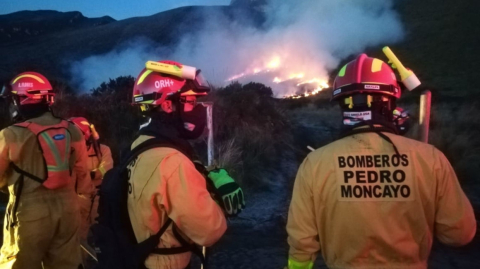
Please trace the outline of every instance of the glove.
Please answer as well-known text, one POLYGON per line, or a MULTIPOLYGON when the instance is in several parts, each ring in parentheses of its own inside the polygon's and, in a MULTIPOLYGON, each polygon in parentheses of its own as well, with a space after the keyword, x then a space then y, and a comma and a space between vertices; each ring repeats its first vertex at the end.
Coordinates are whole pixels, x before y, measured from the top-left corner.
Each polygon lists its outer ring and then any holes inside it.
POLYGON ((208 178, 211 180, 214 187, 214 193, 219 196, 220 200, 220 204, 223 208, 227 216, 234 216, 240 213, 245 207, 245 203, 244 198, 243 191, 240 187, 230 176, 225 169, 216 169, 208 172, 208 178))

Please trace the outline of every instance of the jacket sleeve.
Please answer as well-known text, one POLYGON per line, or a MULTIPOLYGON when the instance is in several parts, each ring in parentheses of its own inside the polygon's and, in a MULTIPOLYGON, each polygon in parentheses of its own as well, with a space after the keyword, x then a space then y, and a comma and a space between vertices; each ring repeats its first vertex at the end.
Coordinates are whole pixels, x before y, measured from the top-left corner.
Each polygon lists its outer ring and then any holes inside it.
POLYGON ((100 172, 103 178, 106 172, 113 168, 113 164, 114 165, 112 156, 110 148, 108 146, 101 144, 100 147, 102 156, 102 160, 100 164, 99 165, 98 169, 100 172))
POLYGON ((0 132, 0 190, 2 190, 6 191, 7 186, 8 184, 6 176, 5 178, 5 173, 8 168, 10 164, 9 153, 9 149, 5 136, 6 129, 5 129, 0 132))
POLYGON ((318 218, 314 210, 312 186, 310 185, 312 181, 312 168, 308 156, 300 167, 295 180, 292 198, 290 205, 287 224, 288 242, 290 247, 289 254, 289 263, 299 262, 307 264, 315 260, 317 254, 320 250, 320 246, 318 236, 318 231, 315 220, 318 218))
POLYGON ((74 173, 76 178, 77 193, 84 196, 89 197, 93 196, 95 190, 91 180, 87 165, 88 156, 85 141, 81 139, 80 141, 76 141, 72 142, 72 146, 74 149, 75 159, 75 163, 73 166, 74 173))
POLYGON ((435 150, 438 155, 435 164, 435 172, 437 183, 436 212, 435 219, 435 231, 437 237, 442 243, 453 246, 461 246, 469 243, 473 238, 476 232, 476 222, 472 206, 463 191, 459 183, 455 173, 451 165, 443 153, 435 150))
MULTIPOLYGON (((219 240, 226 230, 226 222, 225 217, 221 209, 211 197, 206 188, 206 183, 205 179, 195 168, 193 164, 190 160, 184 158, 173 172, 166 180, 166 197, 162 200, 162 204, 165 208, 169 217, 174 221, 177 226, 184 234, 198 245, 209 246, 219 240)), ((168 161, 164 161, 163 165, 168 166, 168 161)))

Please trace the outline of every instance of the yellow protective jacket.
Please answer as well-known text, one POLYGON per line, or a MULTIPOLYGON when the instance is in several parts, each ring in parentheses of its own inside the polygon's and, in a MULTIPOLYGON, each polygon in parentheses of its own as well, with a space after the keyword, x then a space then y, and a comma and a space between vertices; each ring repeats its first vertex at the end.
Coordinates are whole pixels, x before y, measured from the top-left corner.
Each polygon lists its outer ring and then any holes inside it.
MULTIPOLYGON (((111 151, 109 147, 100 143, 100 152, 102 153, 97 156, 97 154, 92 146, 88 150, 87 166, 89 173, 90 178, 94 187, 98 189, 102 182, 105 173, 113 167, 113 161, 111 151)), ((88 233, 91 225, 95 223, 98 214, 99 196, 97 195, 93 200, 87 199, 83 196, 79 196, 80 208, 80 217, 81 221, 80 226, 80 237, 83 242, 87 240, 88 233)))
POLYGON ((287 225, 290 268, 309 268, 308 263, 315 260, 316 254, 321 251, 327 266, 332 269, 369 268, 426 269, 434 234, 443 243, 453 246, 465 245, 473 239, 476 231, 476 222, 472 207, 460 186, 454 171, 445 156, 433 146, 393 134, 386 134, 398 148, 400 156, 396 155, 391 144, 375 133, 363 133, 346 137, 321 148, 309 154, 300 167, 295 181, 292 200, 290 206, 287 225))
MULTIPOLYGON (((209 246, 215 243, 224 233, 226 229, 226 221, 222 210, 211 197, 206 188, 206 182, 203 176, 196 170, 192 161, 175 149, 169 148, 153 148, 139 155, 137 160, 129 167, 131 176, 129 180, 131 187, 128 199, 128 209, 134 232, 138 242, 145 240, 159 231, 168 218, 172 219, 175 224, 185 237, 199 245, 209 246)), ((151 254, 145 262, 145 266, 150 269, 184 269, 190 261, 191 252, 174 255, 161 255, 151 254)), ((180 243, 174 237, 170 226, 161 238, 158 247, 163 248, 180 247, 180 243)), ((133 144, 132 148, 153 137, 141 135, 133 144)))
MULTIPOLYGON (((5 192, 8 190, 13 196, 13 187, 19 176, 18 174, 9 167, 11 162, 15 163, 20 168, 40 178, 44 178, 45 169, 42 154, 39 147, 36 136, 28 129, 15 126, 10 126, 0 131, 0 189, 5 192)), ((70 161, 71 169, 77 179, 77 193, 84 195, 91 196, 94 191, 87 166, 87 153, 84 139, 82 133, 73 124, 69 124, 68 130, 72 136, 71 146, 72 150, 70 161)), ((28 120, 41 125, 53 125, 59 123, 61 119, 54 117, 49 111, 41 116, 28 120)), ((41 184, 32 180, 25 180, 22 195, 27 195, 42 186, 41 184)))
MULTIPOLYGON (((45 166, 38 142, 35 134, 27 129, 11 125, 0 132, 0 186, 2 191, 8 191, 10 196, 6 211, 3 236, 4 238, 0 258, 0 268, 38 268, 42 266, 46 268, 78 268, 81 261, 78 237, 78 224, 79 220, 78 201, 74 186, 74 181, 71 176, 72 184, 56 189, 47 189, 40 183, 26 177, 24 179, 24 183, 20 197, 16 197, 16 182, 21 176, 11 168, 11 162, 21 169, 42 179, 45 174, 45 166), (13 213, 15 204, 19 205, 14 215, 13 213), (8 225, 18 221, 18 225, 8 225)), ((82 133, 73 125, 69 124, 68 129, 71 135, 71 154, 69 163, 71 170, 75 172, 77 177, 77 190, 80 195, 91 197, 94 190, 87 167, 87 153, 82 133)), ((60 119, 54 117, 49 111, 39 117, 28 120, 41 125, 54 125, 60 123, 60 119)))

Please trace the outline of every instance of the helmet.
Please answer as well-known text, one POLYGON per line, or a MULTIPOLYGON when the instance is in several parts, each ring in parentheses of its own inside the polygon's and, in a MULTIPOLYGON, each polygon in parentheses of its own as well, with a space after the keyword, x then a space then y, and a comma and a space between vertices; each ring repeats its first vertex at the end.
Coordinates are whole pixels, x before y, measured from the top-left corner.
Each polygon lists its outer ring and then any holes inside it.
POLYGON ((393 120, 399 134, 403 135, 407 133, 410 128, 411 124, 411 120, 408 111, 407 111, 400 107, 396 107, 394 111, 393 112, 393 120))
MULTIPOLYGON (((368 103, 369 107, 374 95, 376 99, 379 96, 397 99, 401 97, 401 90, 397 81, 395 74, 388 64, 378 59, 369 57, 365 54, 361 54, 354 60, 348 63, 341 68, 333 84, 333 89, 332 100, 336 100, 342 97, 349 97, 355 94, 366 94, 370 96, 368 103)), ((349 105, 353 107, 353 101, 351 100, 345 100, 346 103, 350 101, 349 105)))
MULTIPOLYGON (((156 106, 160 105, 167 100, 176 100, 174 99, 189 96, 199 96, 206 95, 211 90, 208 84, 204 79, 199 70, 196 70, 195 77, 194 79, 188 79, 184 78, 180 75, 172 75, 165 73, 159 72, 144 68, 140 73, 136 79, 133 91, 133 104, 140 105, 144 112, 150 106, 156 106)), ((179 71, 182 67, 182 64, 171 61, 160 61, 157 63, 161 63, 172 66, 179 71)))
POLYGON ((80 129, 84 136, 86 141, 88 142, 92 135, 91 125, 90 124, 85 117, 73 117, 68 120, 68 121, 72 123, 77 127, 80 129))
POLYGON ((34 72, 24 72, 14 77, 8 85, 4 86, 0 95, 3 97, 13 97, 14 101, 17 106, 45 103, 51 106, 54 102, 54 98, 55 94, 51 85, 49 81, 42 75, 38 73, 34 72))

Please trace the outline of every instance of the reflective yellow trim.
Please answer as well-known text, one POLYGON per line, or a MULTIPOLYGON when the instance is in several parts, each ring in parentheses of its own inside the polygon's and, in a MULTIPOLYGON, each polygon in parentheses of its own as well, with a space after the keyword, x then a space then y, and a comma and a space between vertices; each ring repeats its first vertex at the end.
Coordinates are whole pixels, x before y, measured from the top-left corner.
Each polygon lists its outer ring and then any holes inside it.
POLYGON ((189 91, 182 93, 181 92, 181 96, 203 96, 208 94, 204 92, 205 93, 199 93, 192 91, 194 90, 189 90, 189 91))
POLYGON ((138 78, 137 85, 141 84, 148 75, 153 72, 152 70, 149 70, 145 71, 139 79, 138 78))
POLYGON ((288 260, 288 269, 312 269, 314 264, 313 263, 312 261, 300 262, 294 260, 290 258, 288 260))
POLYGON ((44 80, 37 76, 29 74, 25 74, 25 75, 18 76, 12 83, 12 85, 18 81, 20 79, 26 77, 32 78, 43 84, 45 84, 44 80))
POLYGON ((371 72, 373 73, 381 71, 382 67, 383 61, 382 61, 378 59, 374 58, 373 63, 372 61, 371 72))
POLYGON ((345 75, 347 66, 349 64, 345 64, 347 65, 344 65, 341 69, 338 74, 339 77, 343 77, 345 75))
POLYGON ((102 162, 98 168, 98 169, 100 172, 103 178, 104 174, 105 176, 106 170, 104 167, 105 162, 102 162))
POLYGON ((351 96, 344 99, 345 104, 348 104, 349 105, 348 108, 351 109, 353 108, 353 97, 351 96))
POLYGON ((12 91, 13 94, 17 94, 17 91, 12 91))

